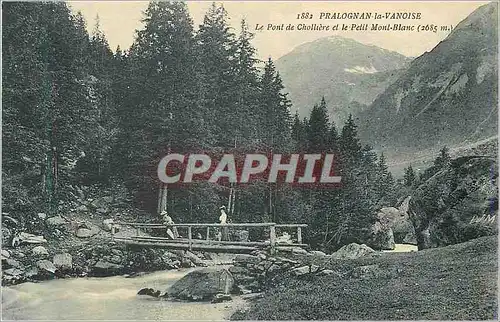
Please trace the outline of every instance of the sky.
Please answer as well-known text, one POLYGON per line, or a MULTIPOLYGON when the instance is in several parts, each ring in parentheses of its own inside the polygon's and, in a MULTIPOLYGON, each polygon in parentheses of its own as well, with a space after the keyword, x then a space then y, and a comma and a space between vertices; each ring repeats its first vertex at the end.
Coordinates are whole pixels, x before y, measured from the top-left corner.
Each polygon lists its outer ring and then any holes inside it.
MULTIPOLYGON (((265 30, 268 24, 278 25, 283 24, 297 25, 299 23, 333 25, 337 24, 368 23, 371 27, 371 23, 387 24, 388 20, 319 20, 320 13, 367 12, 375 13, 398 12, 412 12, 421 14, 421 20, 398 20, 389 22, 416 25, 425 25, 429 24, 450 26, 454 27, 476 9, 487 2, 478 1, 458 2, 449 1, 423 2, 399 2, 394 1, 378 2, 303 1, 273 2, 249 1, 227 1, 222 3, 228 12, 230 25, 238 32, 241 19, 246 19, 251 31, 255 33, 253 44, 257 50, 257 56, 261 59, 273 58, 275 60, 286 54, 299 45, 324 37, 336 35, 354 39, 364 44, 373 45, 411 57, 416 57, 430 50, 448 35, 450 31, 426 32, 414 32, 388 31, 384 32, 364 31, 279 31, 265 30), (314 19, 298 20, 296 15, 306 12, 312 14, 314 19), (255 31, 256 24, 264 25, 264 31, 255 31)), ((113 51, 118 45, 123 49, 128 48, 133 42, 136 30, 142 28, 143 11, 147 8, 148 1, 70 1, 70 7, 76 12, 80 10, 86 19, 89 31, 94 28, 96 15, 99 15, 100 25, 113 51)), ((202 21, 211 1, 188 1, 188 6, 196 30, 202 21)))

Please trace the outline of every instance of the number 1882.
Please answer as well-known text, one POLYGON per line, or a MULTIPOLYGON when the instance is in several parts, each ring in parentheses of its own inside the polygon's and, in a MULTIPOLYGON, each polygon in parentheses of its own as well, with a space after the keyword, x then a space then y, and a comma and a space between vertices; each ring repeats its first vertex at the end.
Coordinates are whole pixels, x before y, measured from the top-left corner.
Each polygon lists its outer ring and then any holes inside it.
POLYGON ((297 15, 297 19, 312 19, 313 17, 314 16, 310 13, 308 12, 304 12, 302 13, 298 13, 297 15))

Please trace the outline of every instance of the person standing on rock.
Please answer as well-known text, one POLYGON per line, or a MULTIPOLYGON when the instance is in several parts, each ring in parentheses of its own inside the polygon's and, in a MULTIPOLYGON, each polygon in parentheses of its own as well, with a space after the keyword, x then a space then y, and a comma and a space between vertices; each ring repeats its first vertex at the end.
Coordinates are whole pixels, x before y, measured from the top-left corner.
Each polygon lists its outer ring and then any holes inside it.
MULTIPOLYGON (((225 206, 221 206, 220 209, 221 214, 219 218, 220 224, 225 225, 227 224, 228 217, 226 212, 226 208, 225 206)), ((229 240, 228 239, 228 228, 226 227, 222 227, 222 234, 221 239, 225 241, 229 240)))
POLYGON ((175 223, 166 211, 162 211, 161 215, 163 216, 163 222, 167 227, 167 234, 170 238, 174 239, 179 237, 177 229, 175 226, 172 227, 170 226, 175 224, 175 223))

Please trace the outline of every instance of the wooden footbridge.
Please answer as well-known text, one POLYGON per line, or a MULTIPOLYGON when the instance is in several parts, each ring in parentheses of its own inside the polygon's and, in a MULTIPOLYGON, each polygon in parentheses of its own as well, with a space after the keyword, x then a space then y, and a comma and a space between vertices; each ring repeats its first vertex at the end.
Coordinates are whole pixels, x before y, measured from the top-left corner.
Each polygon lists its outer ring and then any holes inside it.
POLYGON ((120 237, 116 236, 114 227, 112 227, 112 237, 114 241, 136 246, 153 247, 217 252, 222 253, 249 253, 255 250, 262 249, 269 249, 271 253, 275 253, 276 250, 297 247, 305 248, 309 246, 303 243, 302 238, 302 228, 307 227, 307 224, 287 224, 265 223, 245 223, 223 224, 209 224, 197 223, 175 224, 170 225, 141 223, 119 222, 118 225, 134 227, 136 232, 134 237, 120 237), (269 230, 269 239, 264 241, 245 241, 215 240, 210 237, 215 237, 215 230, 248 229, 253 229, 257 228, 269 230), (180 237, 174 239, 163 237, 155 237, 143 234, 142 232, 159 229, 165 232, 168 228, 172 229, 175 227, 187 231, 187 238, 180 237), (276 229, 283 230, 295 230, 295 238, 287 242, 280 241, 276 234, 276 229), (193 238, 193 230, 205 230, 205 239, 193 238))

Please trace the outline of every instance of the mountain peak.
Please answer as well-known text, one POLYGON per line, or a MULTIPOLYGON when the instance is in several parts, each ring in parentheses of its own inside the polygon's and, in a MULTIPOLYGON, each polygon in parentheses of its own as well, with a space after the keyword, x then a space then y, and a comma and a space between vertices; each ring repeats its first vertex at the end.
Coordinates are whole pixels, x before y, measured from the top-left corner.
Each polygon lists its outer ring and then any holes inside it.
POLYGON ((342 123, 349 114, 356 112, 352 110, 353 100, 357 102, 356 108, 361 108, 365 105, 369 104, 388 86, 389 78, 394 78, 393 72, 406 66, 410 60, 403 55, 383 49, 373 45, 367 45, 350 38, 335 35, 317 39, 299 46, 276 61, 276 66, 279 71, 294 107, 302 117, 307 116, 314 105, 324 96, 330 108, 329 112, 332 120, 342 123))
POLYGON ((415 150, 431 148, 436 145, 458 146, 465 140, 475 140, 491 136, 497 133, 498 64, 498 3, 491 3, 480 7, 459 23, 451 34, 430 51, 415 59, 406 71, 360 115, 360 137, 373 146, 395 151, 403 149, 415 150))

